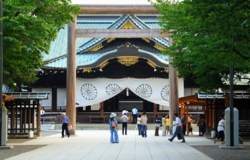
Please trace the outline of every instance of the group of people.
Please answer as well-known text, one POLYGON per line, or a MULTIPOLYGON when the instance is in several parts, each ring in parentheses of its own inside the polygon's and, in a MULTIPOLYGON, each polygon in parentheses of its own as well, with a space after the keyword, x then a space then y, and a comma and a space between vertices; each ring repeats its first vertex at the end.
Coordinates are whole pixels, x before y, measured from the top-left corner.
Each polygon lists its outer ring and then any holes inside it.
MULTIPOLYGON (((118 128, 118 122, 116 118, 116 113, 111 113, 110 118, 108 122, 110 126, 110 142, 113 143, 119 143, 118 128)), ((148 119, 145 111, 142 115, 140 114, 138 114, 137 120, 138 135, 142 135, 141 136, 146 138, 147 136, 147 123, 148 119)), ((122 135, 127 135, 127 123, 128 119, 127 114, 128 112, 125 111, 121 114, 124 114, 121 116, 122 130, 122 135)))
MULTIPOLYGON (((186 121, 185 114, 180 120, 177 113, 175 113, 174 116, 175 120, 175 124, 172 126, 176 126, 175 131, 172 137, 168 139, 171 143, 173 141, 176 136, 178 136, 178 139, 182 139, 181 143, 182 142, 185 143, 185 139, 184 137, 186 130, 186 121)), ((167 136, 170 132, 170 121, 169 116, 168 114, 164 114, 160 120, 159 114, 155 114, 155 136, 159 136, 159 128, 162 127, 162 136, 167 136)), ((134 117, 132 122, 137 124, 138 134, 139 135, 146 138, 147 136, 147 124, 148 120, 146 112, 145 111, 142 115, 138 113, 137 109, 132 113, 137 113, 135 117, 136 119, 136 123, 134 117)), ((116 113, 111 113, 110 118, 108 122, 110 126, 110 142, 113 143, 119 143, 118 128, 118 122, 116 118, 116 113)), ((217 131, 218 129, 218 134, 217 138, 213 139, 215 144, 220 138, 222 144, 224 144, 224 133, 225 123, 224 116, 222 116, 221 119, 218 124, 217 131)), ((69 124, 69 119, 64 112, 63 114, 62 112, 62 138, 64 138, 64 132, 66 131, 67 136, 70 137, 70 134, 68 128, 69 124)), ((123 110, 121 118, 122 128, 122 135, 127 135, 127 123, 129 118, 127 116, 128 111, 124 110, 123 110)), ((201 115, 200 114, 199 119, 197 124, 199 128, 199 136, 204 134, 206 130, 205 129, 205 117, 201 115)), ((187 134, 191 132, 192 135, 192 124, 194 121, 190 115, 188 115, 188 128, 187 134)))
POLYGON ((162 136, 164 136, 168 135, 170 131, 169 126, 170 128, 170 122, 169 115, 167 114, 162 115, 162 117, 161 119, 157 113, 155 116, 155 136, 159 136, 159 128, 162 127, 162 136))
MULTIPOLYGON (((159 118, 158 113, 155 117, 155 136, 159 136, 159 128, 162 124, 162 135, 165 136, 169 134, 170 132, 170 124, 169 115, 163 115, 161 119, 159 118)), ((113 143, 119 143, 118 128, 118 122, 116 118, 116 113, 111 113, 110 118, 108 122, 110 126, 110 142, 113 143)), ((136 124, 137 122, 138 135, 139 135, 146 138, 147 136, 147 124, 148 120, 146 112, 145 112, 141 115, 142 114, 138 114, 137 120, 136 124)), ((179 118, 177 113, 174 114, 174 115, 176 123, 173 125, 177 127, 176 128, 175 132, 172 138, 171 138, 168 140, 172 142, 175 137, 179 132, 183 143, 185 141, 184 137, 181 131, 181 126, 182 124, 180 118, 179 118)), ((121 114, 124 114, 121 116, 122 128, 122 135, 127 135, 127 124, 128 118, 126 114, 129 113, 125 111, 121 114)))

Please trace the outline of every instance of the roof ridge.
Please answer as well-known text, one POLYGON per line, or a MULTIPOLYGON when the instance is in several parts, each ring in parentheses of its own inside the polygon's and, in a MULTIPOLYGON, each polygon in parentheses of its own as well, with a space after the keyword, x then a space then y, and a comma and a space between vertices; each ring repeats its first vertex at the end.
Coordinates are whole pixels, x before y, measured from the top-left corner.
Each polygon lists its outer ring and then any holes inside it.
MULTIPOLYGON (((77 48, 77 53, 81 52, 79 53, 81 53, 85 51, 99 43, 105 40, 107 38, 93 38, 91 39, 82 45, 77 48), (90 46, 87 46, 88 45, 90 46)), ((106 29, 115 29, 119 24, 119 27, 122 23, 123 22, 124 22, 127 17, 127 15, 123 15, 119 18, 112 24, 106 29)))

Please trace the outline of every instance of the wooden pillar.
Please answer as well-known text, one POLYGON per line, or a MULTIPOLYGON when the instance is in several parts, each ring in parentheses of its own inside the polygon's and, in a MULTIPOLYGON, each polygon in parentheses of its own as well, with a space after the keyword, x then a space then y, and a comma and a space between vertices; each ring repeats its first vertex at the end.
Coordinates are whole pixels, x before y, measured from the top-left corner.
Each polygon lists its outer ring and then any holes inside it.
POLYGON ((188 136, 189 134, 190 123, 188 121, 188 116, 189 118, 188 114, 189 116, 188 107, 190 105, 186 104, 188 105, 184 105, 184 110, 186 121, 186 132, 188 136))
POLYGON ((216 120, 215 120, 217 116, 216 110, 217 112, 216 108, 217 104, 216 106, 216 101, 214 102, 212 102, 212 128, 215 128, 215 131, 217 127, 216 120))
POLYGON ((207 105, 203 106, 204 108, 204 113, 206 120, 206 126, 207 130, 210 129, 208 130, 212 131, 212 128, 209 128, 210 124, 209 126, 209 116, 208 112, 207 105))
POLYGON ((39 137, 41 134, 41 116, 40 112, 41 108, 41 104, 40 104, 39 100, 34 100, 33 103, 35 103, 37 106, 37 125, 39 137))
POLYGON ((69 22, 68 25, 68 41, 67 60, 67 86, 66 92, 67 90, 66 99, 67 97, 66 108, 66 115, 69 117, 70 121, 71 126, 74 128, 69 132, 74 135, 75 134, 76 124, 76 38, 75 33, 76 25, 76 17, 75 15, 74 20, 75 22, 69 22))
MULTIPOLYGON (((170 99, 169 105, 170 105, 169 115, 170 123, 170 128, 172 127, 172 123, 174 119, 174 113, 179 113, 179 107, 178 90, 177 73, 176 69, 171 65, 171 63, 173 60, 173 59, 171 56, 169 59, 169 80, 170 92, 169 96, 170 95, 169 99, 170 99)), ((169 46, 171 46, 173 42, 172 38, 169 38, 169 46)))
POLYGON ((157 104, 154 104, 154 106, 153 115, 156 116, 157 112, 157 104))
POLYGON ((101 102, 100 111, 100 116, 104 116, 104 102, 101 102))
POLYGON ((52 111, 52 112, 56 112, 57 110, 57 88, 56 87, 52 87, 52 109, 51 107, 52 111))

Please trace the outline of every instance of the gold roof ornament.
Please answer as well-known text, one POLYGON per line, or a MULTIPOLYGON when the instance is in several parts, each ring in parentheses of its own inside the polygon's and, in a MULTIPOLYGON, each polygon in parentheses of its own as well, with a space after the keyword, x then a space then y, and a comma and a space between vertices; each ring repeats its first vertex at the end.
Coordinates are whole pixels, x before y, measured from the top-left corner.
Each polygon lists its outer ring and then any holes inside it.
POLYGON ((156 68, 156 66, 153 62, 148 60, 147 62, 152 68, 156 68))
POLYGON ((109 64, 109 61, 106 61, 100 65, 100 67, 101 69, 105 67, 105 66, 109 64))
POLYGON ((155 43, 154 47, 159 50, 162 51, 164 50, 164 47, 156 43, 155 43))
POLYGON ((129 66, 133 65, 138 62, 138 57, 118 57, 118 62, 122 64, 122 65, 129 66))
POLYGON ((92 72, 92 69, 90 68, 83 68, 83 71, 86 72, 92 72))
POLYGON ((165 68, 164 69, 165 72, 169 72, 169 68, 167 67, 165 68))
POLYGON ((93 51, 91 52, 97 51, 102 48, 103 48, 103 47, 102 43, 99 44, 90 49, 89 51, 93 51))
POLYGON ((137 27, 129 20, 127 20, 126 23, 125 23, 119 28, 122 29, 137 29, 137 27))

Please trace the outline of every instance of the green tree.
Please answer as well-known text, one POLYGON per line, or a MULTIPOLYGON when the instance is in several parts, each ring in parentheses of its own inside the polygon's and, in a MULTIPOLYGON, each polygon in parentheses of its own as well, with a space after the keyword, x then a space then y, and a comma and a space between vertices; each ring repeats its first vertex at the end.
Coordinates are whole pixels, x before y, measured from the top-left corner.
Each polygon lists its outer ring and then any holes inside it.
POLYGON ((199 86, 202 91, 213 92, 219 88, 225 89, 228 84, 226 83, 229 79, 229 65, 231 61, 234 64, 235 82, 243 78, 245 74, 249 73, 250 69, 250 53, 250 1, 242 0, 185 0, 181 1, 163 0, 157 0, 154 4, 153 2, 154 7, 159 10, 160 16, 159 15, 160 22, 159 23, 163 30, 170 32, 173 39, 173 45, 165 50, 165 53, 173 57, 173 65, 178 71, 179 76, 184 78, 191 75, 199 86))
POLYGON ((78 15, 80 9, 80 6, 69 4, 72 2, 69 0, 4 0, 3 5, 3 25, 3 83, 9 85, 7 86, 13 87, 13 83, 23 83, 27 84, 35 82, 37 79, 35 70, 40 68, 43 66, 42 55, 44 53, 49 53, 50 47, 51 42, 56 38, 58 31, 64 27, 66 23, 73 20, 72 15, 78 15))

